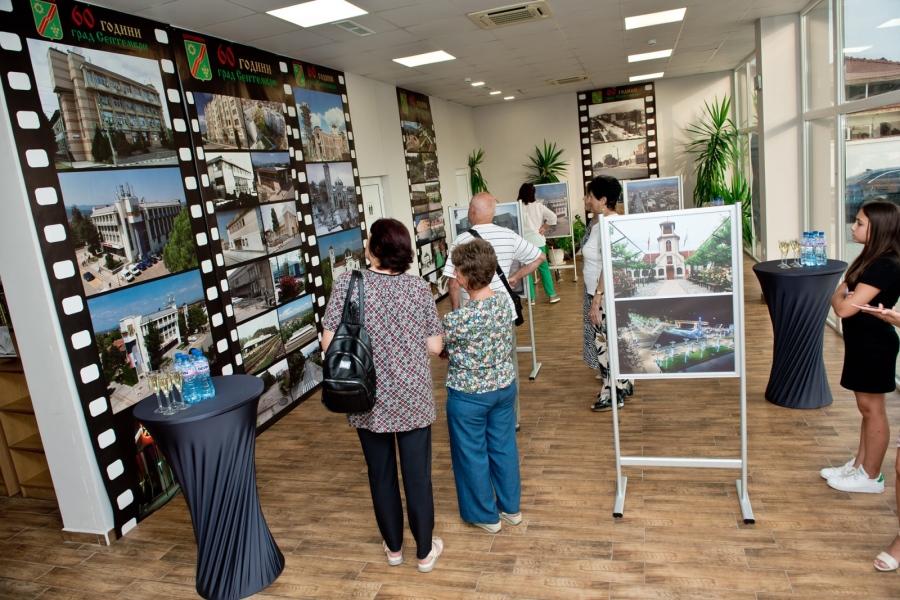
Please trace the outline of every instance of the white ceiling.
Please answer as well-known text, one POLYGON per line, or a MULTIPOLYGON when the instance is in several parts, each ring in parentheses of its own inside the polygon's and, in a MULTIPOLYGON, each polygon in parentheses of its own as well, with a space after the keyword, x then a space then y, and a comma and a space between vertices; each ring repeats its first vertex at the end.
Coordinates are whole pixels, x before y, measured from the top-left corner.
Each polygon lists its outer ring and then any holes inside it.
POLYGON ((629 76, 665 71, 665 78, 732 69, 754 50, 754 24, 757 18, 799 12, 809 0, 546 0, 554 18, 485 31, 466 18, 467 14, 514 4, 513 0, 349 0, 370 13, 351 20, 377 33, 363 38, 330 24, 305 29, 265 14, 269 10, 296 4, 299 0, 100 0, 97 4, 377 80, 466 105, 479 106, 501 102, 504 95, 514 95, 517 100, 627 83, 629 76), (688 8, 684 22, 624 31, 624 17, 684 7, 688 8), (444 49, 458 59, 409 69, 391 59, 444 49), (626 55, 675 48, 670 58, 628 64, 626 55), (563 86, 548 85, 548 80, 587 74, 589 80, 563 86), (464 78, 483 82, 504 94, 493 96, 464 82, 464 78))

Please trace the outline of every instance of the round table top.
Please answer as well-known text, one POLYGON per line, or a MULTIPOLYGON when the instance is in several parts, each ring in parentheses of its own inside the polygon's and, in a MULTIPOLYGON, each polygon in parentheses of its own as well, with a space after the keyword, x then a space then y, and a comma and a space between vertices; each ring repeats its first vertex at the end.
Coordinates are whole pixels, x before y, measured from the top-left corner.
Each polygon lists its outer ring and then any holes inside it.
MULTIPOLYGON (((821 266, 807 267, 784 269, 779 267, 781 260, 775 260, 757 263, 752 267, 754 272, 785 277, 804 277, 813 276, 830 275, 843 272, 849 266, 846 262, 838 260, 829 259, 826 265, 821 266)), ((788 261, 790 265, 793 262, 788 261)))
POLYGON ((212 380, 217 394, 213 398, 196 403, 183 410, 171 415, 165 415, 154 412, 158 406, 157 400, 150 395, 135 406, 133 414, 138 421, 145 423, 154 423, 177 424, 191 422, 215 416, 235 409, 242 405, 259 397, 264 390, 264 382, 258 377, 247 375, 231 375, 227 376, 213 376, 212 380))

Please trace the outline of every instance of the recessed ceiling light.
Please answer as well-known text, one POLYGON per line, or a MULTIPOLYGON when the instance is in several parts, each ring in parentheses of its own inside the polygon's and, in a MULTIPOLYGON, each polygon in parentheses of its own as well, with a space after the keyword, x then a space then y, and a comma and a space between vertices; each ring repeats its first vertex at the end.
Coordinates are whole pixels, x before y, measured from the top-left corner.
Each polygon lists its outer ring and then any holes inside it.
POLYGON ((664 76, 664 72, 660 72, 656 73, 648 74, 629 77, 629 81, 632 82, 661 78, 664 76))
POLYGON ((490 95, 498 95, 502 93, 502 91, 494 91, 490 92, 490 95))
POLYGON ((506 100, 511 100, 515 98, 515 96, 507 96, 502 99, 506 100))
POLYGON ((673 49, 664 50, 638 54, 628 56, 628 63, 665 58, 672 56, 673 49))
POLYGON ((627 30, 680 21, 683 20, 686 11, 686 7, 672 10, 635 16, 625 18, 625 29, 627 30))
POLYGON ((368 12, 344 0, 313 0, 310 1, 266 12, 270 15, 304 27, 309 27, 329 23, 367 14, 368 12))
POLYGON ((881 28, 894 27, 900 26, 900 18, 896 18, 887 21, 881 25, 877 26, 877 28, 881 28))
POLYGON ((394 59, 392 60, 408 67, 413 67, 450 60, 455 60, 455 57, 443 51, 432 52, 400 58, 394 59))
POLYGON ((855 53, 862 52, 869 49, 873 47, 871 44, 867 46, 849 47, 843 49, 843 53, 855 53))
POLYGON ((475 82, 471 83, 471 86, 476 87, 484 86, 486 82, 480 81, 477 82, 475 82))

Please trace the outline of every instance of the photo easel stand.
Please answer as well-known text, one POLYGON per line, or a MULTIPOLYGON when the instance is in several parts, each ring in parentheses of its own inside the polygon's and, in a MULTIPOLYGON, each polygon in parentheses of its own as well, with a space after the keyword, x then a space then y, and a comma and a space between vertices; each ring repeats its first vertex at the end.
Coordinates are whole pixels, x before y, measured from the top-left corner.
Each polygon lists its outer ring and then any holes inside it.
POLYGON ((529 380, 534 381, 543 363, 537 362, 535 343, 532 301, 530 295, 530 285, 524 284, 525 297, 528 307, 528 322, 530 338, 530 346, 517 346, 516 353, 532 353, 533 368, 529 376, 529 380))
MULTIPOLYGON (((755 523, 747 488, 747 419, 744 309, 743 286, 743 262, 741 253, 735 261, 732 280, 738 311, 735 317, 735 331, 739 338, 735 343, 739 369, 740 389, 740 458, 695 458, 673 457, 623 456, 621 452, 617 402, 612 402, 612 415, 616 464, 616 487, 613 518, 623 518, 627 479, 622 473, 622 466, 649 467, 669 467, 741 469, 741 477, 735 481, 739 504, 745 525, 755 523)), ((619 380, 618 349, 616 319, 613 294, 604 295, 608 332, 614 332, 608 347, 610 359, 610 376, 612 381, 619 380)), ((603 273, 605 289, 613 291, 614 287, 611 264, 608 259, 604 261, 603 273)), ((609 248, 609 229, 605 224, 605 219, 601 218, 601 238, 604 250, 609 248)), ((737 205, 736 215, 740 215, 740 204, 737 205)))

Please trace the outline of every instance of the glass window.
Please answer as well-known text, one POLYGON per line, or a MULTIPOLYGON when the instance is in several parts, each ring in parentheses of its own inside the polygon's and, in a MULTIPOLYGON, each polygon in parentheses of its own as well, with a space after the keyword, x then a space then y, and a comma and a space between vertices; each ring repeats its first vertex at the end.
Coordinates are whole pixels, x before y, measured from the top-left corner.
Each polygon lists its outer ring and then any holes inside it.
POLYGON ((755 56, 748 61, 747 70, 747 78, 749 106, 749 124, 752 128, 757 126, 758 93, 755 81, 758 73, 757 68, 757 61, 755 56))
POLYGON ((827 256, 832 257, 836 256, 839 221, 837 217, 836 202, 836 182, 837 170, 835 164, 835 118, 830 117, 807 122, 807 184, 809 208, 808 229, 825 232, 827 245, 827 256))
POLYGON ((845 100, 850 101, 875 96, 900 89, 900 22, 900 9, 896 0, 843 0, 843 61, 845 100))
POLYGON ((806 40, 806 110, 831 107, 834 103, 834 82, 832 30, 832 13, 830 0, 823 0, 806 14, 804 21, 806 40))

